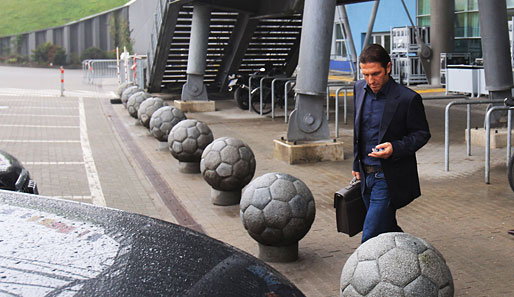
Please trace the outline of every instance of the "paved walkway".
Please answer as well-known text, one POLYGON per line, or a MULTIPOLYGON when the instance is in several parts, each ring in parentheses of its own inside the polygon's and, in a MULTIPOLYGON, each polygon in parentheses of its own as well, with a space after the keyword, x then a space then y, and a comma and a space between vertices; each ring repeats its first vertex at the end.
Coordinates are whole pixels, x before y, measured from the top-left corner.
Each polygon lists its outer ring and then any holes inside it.
MULTIPOLYGON (((180 222, 257 256, 257 245, 244 229, 239 219, 239 206, 221 207, 210 203, 210 188, 201 176, 178 173, 178 162, 141 126, 129 115, 122 105, 110 105, 108 93, 117 89, 111 81, 93 87, 80 83, 80 71, 67 71, 70 83, 66 96, 62 98, 48 90, 58 89, 58 70, 34 70, 0 67, 0 147, 16 155, 26 166, 39 183, 42 194, 98 204, 100 193, 107 206, 147 215, 174 222, 180 222), (32 90, 15 83, 24 75, 42 75, 47 78, 52 71, 56 72, 55 84, 51 80, 32 90), (27 142, 31 140, 54 140, 46 142, 27 142), (88 142, 92 158, 88 157, 88 142), (93 163, 97 173, 90 168, 93 163), (9 84, 12 77, 18 79, 9 84)), ((492 149, 491 185, 484 184, 484 148, 472 147, 472 156, 465 155, 463 108, 457 108, 452 113, 451 172, 444 172, 444 108, 446 101, 430 101, 425 104, 433 137, 418 154, 423 196, 398 212, 399 223, 405 231, 428 240, 443 253, 453 274, 457 296, 514 296, 514 239, 505 232, 514 227, 514 195, 507 183, 504 149, 492 149)), ((187 113, 188 118, 203 120, 213 131, 215 137, 230 136, 242 139, 253 149, 257 162, 256 176, 271 172, 284 172, 298 177, 307 184, 315 196, 317 213, 312 229, 300 243, 300 260, 286 264, 269 263, 290 279, 308 296, 338 296, 340 272, 347 258, 359 245, 359 236, 351 238, 336 232, 332 193, 347 184, 351 177, 352 126, 340 123, 341 138, 345 143, 345 161, 292 165, 272 159, 273 140, 286 135, 287 127, 282 116, 274 119, 239 110, 232 100, 217 101, 217 112, 187 113)), ((478 108, 473 112, 472 127, 482 125, 483 111, 478 108)))

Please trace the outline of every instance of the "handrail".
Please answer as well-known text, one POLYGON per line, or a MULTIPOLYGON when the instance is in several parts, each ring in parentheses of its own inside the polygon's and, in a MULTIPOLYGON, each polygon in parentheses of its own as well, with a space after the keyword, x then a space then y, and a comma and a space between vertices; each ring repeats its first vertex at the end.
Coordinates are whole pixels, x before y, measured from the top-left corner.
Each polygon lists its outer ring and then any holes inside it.
MULTIPOLYGON (((485 146, 485 183, 490 185, 490 125, 490 115, 495 111, 504 110, 508 110, 508 136, 507 141, 508 139, 507 148, 507 165, 510 158, 510 154, 511 146, 510 148, 511 136, 511 111, 514 110, 514 107, 510 106, 492 106, 487 112, 485 118, 485 131, 486 135, 485 146)), ((505 102, 502 98, 501 102, 505 102)))
MULTIPOLYGON (((275 111, 274 107, 275 103, 275 82, 278 81, 284 81, 288 82, 289 81, 293 82, 296 81, 296 78, 290 77, 283 77, 281 78, 276 78, 272 80, 271 87, 271 95, 272 113, 272 119, 274 119, 275 115, 275 111)), ((285 90, 285 93, 287 93, 287 87, 285 90)), ((285 115, 286 117, 288 116, 286 115, 285 115)), ((285 104, 287 103, 286 101, 285 104)))
POLYGON ((337 82, 327 82, 326 93, 326 114, 327 122, 329 119, 329 107, 330 91, 330 87, 345 86, 353 86, 347 82, 335 81, 337 82))
POLYGON ((250 76, 249 74, 249 78, 248 87, 249 91, 248 106, 249 112, 252 112, 251 107, 252 88, 251 82, 253 77, 254 78, 258 78, 266 76, 267 75, 259 74, 251 74, 250 76))
MULTIPOLYGON (((448 172, 449 170, 449 135, 450 131, 449 129, 450 113, 450 108, 455 105, 473 105, 482 104, 499 103, 503 103, 503 100, 485 100, 471 101, 467 100, 463 101, 462 100, 458 101, 456 100, 447 104, 445 111, 445 171, 448 172)), ((470 145, 470 138, 468 135, 468 140, 467 145, 471 146, 470 145)), ((468 126, 468 131, 470 130, 470 126, 468 126)), ((468 125, 470 121, 466 121, 468 125)))

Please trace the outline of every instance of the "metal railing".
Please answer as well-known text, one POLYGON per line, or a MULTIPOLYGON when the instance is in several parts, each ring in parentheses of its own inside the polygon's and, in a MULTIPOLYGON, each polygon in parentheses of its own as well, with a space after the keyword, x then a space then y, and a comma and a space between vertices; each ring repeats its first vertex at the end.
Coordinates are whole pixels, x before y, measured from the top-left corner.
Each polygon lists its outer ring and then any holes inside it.
POLYGON ((512 125, 511 118, 512 110, 514 110, 514 107, 510 106, 492 106, 487 112, 485 118, 485 131, 486 135, 485 146, 485 183, 488 184, 490 183, 490 128, 491 130, 490 123, 490 117, 492 113, 496 111, 507 110, 508 112, 508 116, 507 123, 508 121, 507 132, 507 146, 506 144, 507 156, 506 162, 507 167, 511 156, 511 131, 512 125))
POLYGON ((469 110, 470 105, 488 104, 495 103, 499 103, 504 101, 502 100, 483 100, 471 101, 468 99, 464 100, 450 102, 446 107, 445 112, 445 171, 448 172, 449 170, 449 138, 450 130, 449 126, 450 118, 450 108, 455 105, 468 105, 467 120, 467 130, 468 136, 467 143, 467 155, 469 156, 471 151, 470 132, 470 108, 469 110))
POLYGON ((272 112, 272 116, 273 120, 275 116, 275 111, 274 107, 275 103, 275 83, 278 81, 286 81, 285 85, 284 86, 284 106, 286 122, 287 122, 287 116, 288 118, 287 111, 287 103, 288 105, 287 99, 287 95, 289 90, 287 87, 287 83, 292 82, 290 83, 296 82, 296 78, 294 77, 280 77, 272 80, 271 87, 271 96, 272 112))
POLYGON ((105 60, 90 60, 86 60, 82 61, 83 78, 83 82, 89 84, 95 84, 98 79, 109 78, 117 78, 117 60, 113 59, 105 60))
POLYGON ((132 55, 125 59, 119 59, 119 66, 116 60, 112 59, 85 60, 82 62, 83 78, 83 82, 89 84, 100 84, 102 79, 111 78, 117 78, 120 74, 120 79, 119 83, 130 82, 135 82, 140 88, 144 89, 145 85, 145 72, 146 56, 138 55, 132 55))

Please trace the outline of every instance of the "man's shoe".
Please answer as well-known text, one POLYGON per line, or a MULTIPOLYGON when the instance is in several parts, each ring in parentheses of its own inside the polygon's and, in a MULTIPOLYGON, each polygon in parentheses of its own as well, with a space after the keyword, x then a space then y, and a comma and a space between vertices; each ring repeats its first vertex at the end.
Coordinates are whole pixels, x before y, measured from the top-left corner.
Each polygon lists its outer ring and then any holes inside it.
POLYGON ((509 230, 508 233, 509 234, 514 236, 514 228, 513 230, 509 230))

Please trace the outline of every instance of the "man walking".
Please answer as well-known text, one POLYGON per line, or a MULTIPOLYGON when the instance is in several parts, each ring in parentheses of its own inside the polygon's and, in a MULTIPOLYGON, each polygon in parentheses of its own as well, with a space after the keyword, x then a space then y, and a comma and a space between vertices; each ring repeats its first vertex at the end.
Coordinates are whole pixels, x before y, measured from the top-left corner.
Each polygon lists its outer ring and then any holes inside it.
POLYGON ((391 67, 391 61, 388 54, 382 46, 374 44, 365 48, 361 54, 359 61, 364 80, 357 81, 354 87, 354 156, 352 175, 361 181, 362 196, 367 209, 363 230, 362 243, 384 232, 402 232, 396 221, 396 210, 407 205, 421 194, 420 189, 415 152, 428 142, 431 136, 421 97, 415 92, 397 83, 390 77, 391 67))

